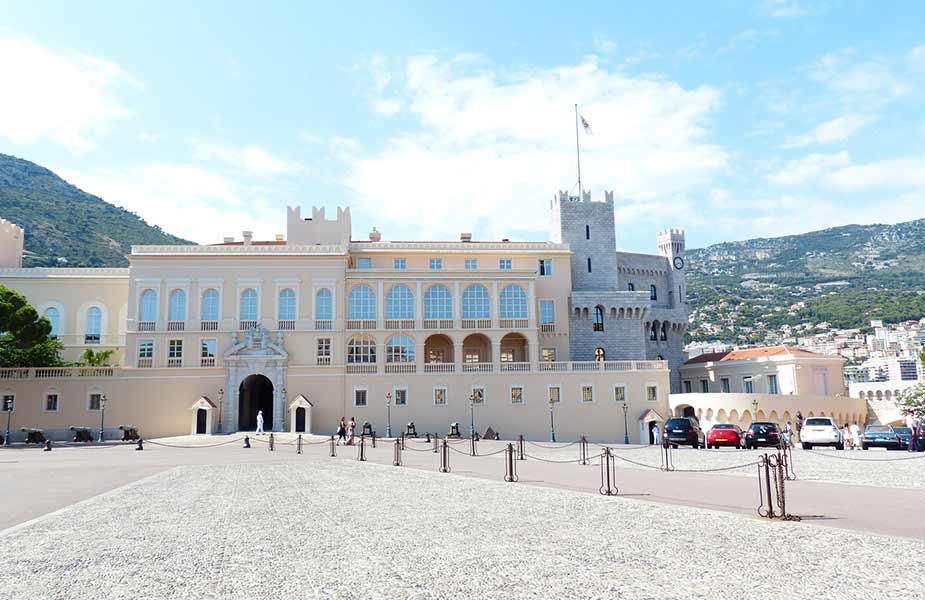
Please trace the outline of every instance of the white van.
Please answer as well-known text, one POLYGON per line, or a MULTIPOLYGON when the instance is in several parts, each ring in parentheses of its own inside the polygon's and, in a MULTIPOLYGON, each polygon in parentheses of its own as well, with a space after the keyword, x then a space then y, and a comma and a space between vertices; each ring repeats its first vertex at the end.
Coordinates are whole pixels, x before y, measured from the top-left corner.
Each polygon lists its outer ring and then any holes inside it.
POLYGON ((832 446, 841 451, 844 447, 844 441, 841 431, 834 420, 828 417, 809 417, 804 421, 802 429, 800 433, 800 439, 803 449, 809 450, 816 446, 832 446))

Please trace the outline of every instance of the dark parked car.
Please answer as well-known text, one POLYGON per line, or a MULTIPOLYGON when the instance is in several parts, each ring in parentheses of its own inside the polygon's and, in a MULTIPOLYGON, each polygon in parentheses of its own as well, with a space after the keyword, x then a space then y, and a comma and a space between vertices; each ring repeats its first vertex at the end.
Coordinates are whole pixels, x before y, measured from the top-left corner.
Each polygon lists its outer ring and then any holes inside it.
POLYGON ((912 431, 910 428, 902 426, 894 426, 893 429, 899 438, 900 442, 900 450, 908 450, 911 441, 912 435, 912 431))
POLYGON ((752 449, 760 447, 777 447, 780 443, 779 427, 775 423, 765 422, 753 422, 745 434, 745 444, 746 448, 752 449))
POLYGON ((698 422, 693 417, 678 417, 667 420, 665 427, 665 443, 670 444, 675 448, 681 445, 690 445, 694 448, 700 448, 704 447, 704 434, 700 427, 698 422))
POLYGON ((870 448, 885 448, 889 450, 900 450, 902 447, 900 439, 892 426, 884 425, 871 425, 866 427, 862 439, 862 449, 867 450, 870 448))

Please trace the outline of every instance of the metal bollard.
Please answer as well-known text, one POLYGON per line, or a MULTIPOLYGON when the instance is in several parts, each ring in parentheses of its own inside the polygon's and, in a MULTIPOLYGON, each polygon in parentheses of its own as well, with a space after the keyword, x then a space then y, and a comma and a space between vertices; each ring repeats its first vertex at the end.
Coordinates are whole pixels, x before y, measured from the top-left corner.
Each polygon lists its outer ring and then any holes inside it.
POLYGON ((335 437, 333 434, 330 438, 330 445, 329 456, 331 457, 335 457, 336 455, 336 442, 335 437))
POLYGON ((426 443, 431 443, 431 437, 429 432, 427 432, 426 435, 426 443))
POLYGON ((137 451, 142 451, 144 450, 142 437, 137 440, 137 445, 135 449, 137 451))
POLYGON ((441 446, 440 459, 440 463, 439 472, 444 473, 450 472, 449 459, 449 447, 446 439, 444 439, 441 446))
POLYGON ((514 447, 512 443, 509 443, 505 451, 505 472, 504 481, 509 482, 515 482, 519 479, 516 472, 516 463, 514 457, 514 447))
POLYGON ((476 435, 470 438, 470 456, 477 456, 477 433, 476 435))
POLYGON ((52 444, 51 440, 46 440, 45 442, 43 451, 48 452, 52 451, 52 444))
POLYGON ((796 476, 792 464, 792 453, 790 447, 782 439, 778 449, 777 457, 778 461, 782 466, 783 475, 785 480, 789 481, 796 480, 796 476))
POLYGON ((302 447, 303 441, 302 434, 299 434, 298 438, 297 439, 297 454, 302 454, 302 447))
POLYGON ((405 448, 405 435, 403 431, 400 435, 400 439, 401 449, 404 450, 405 448))
POLYGON ((758 471, 759 493, 760 503, 757 512, 759 516, 771 519, 775 518, 775 513, 774 508, 775 502, 772 497, 771 482, 770 460, 767 453, 759 457, 758 471))
POLYGON ((433 453, 438 453, 439 440, 439 436, 435 435, 433 439, 433 453))
POLYGON ((518 456, 518 460, 525 460, 524 449, 524 438, 522 434, 518 436, 518 444, 517 448, 518 456))
POLYGON ((580 459, 579 463, 582 465, 588 465, 588 443, 586 437, 582 435, 579 441, 580 459))
POLYGON ((243 448, 251 448, 250 439, 249 441, 249 436, 246 435, 244 439, 244 444, 243 448))
POLYGON ((274 434, 271 432, 269 436, 269 449, 270 451, 274 451, 275 447, 274 446, 274 434))
POLYGON ((393 466, 402 466, 402 450, 400 442, 397 438, 394 444, 393 466))
POLYGON ((673 464, 672 453, 672 445, 666 442, 662 444, 662 449, 661 456, 662 462, 659 470, 666 471, 674 471, 675 469, 673 464))
POLYGON ((366 461, 365 448, 365 437, 361 436, 359 447, 358 456, 358 461, 364 462, 366 461))
POLYGON ((618 489, 615 484, 615 461, 611 450, 608 446, 602 450, 601 457, 601 485, 599 489, 600 494, 608 496, 613 496, 618 494, 618 489))
POLYGON ((372 443, 372 447, 375 448, 377 448, 377 437, 375 433, 374 432, 371 436, 372 443))

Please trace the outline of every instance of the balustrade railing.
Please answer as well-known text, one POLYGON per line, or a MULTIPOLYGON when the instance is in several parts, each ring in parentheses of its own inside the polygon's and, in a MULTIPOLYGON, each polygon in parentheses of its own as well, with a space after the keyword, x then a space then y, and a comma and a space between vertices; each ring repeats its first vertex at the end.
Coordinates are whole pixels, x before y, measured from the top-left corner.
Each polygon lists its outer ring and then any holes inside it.
POLYGON ((544 323, 540 325, 540 333, 555 333, 555 323, 544 323))
POLYGON ((385 363, 385 373, 402 374, 412 374, 416 372, 416 363, 385 363))
POLYGON ((530 362, 501 362, 500 368, 502 372, 530 372, 530 362))
POLYGON ((455 372, 455 363, 424 363, 424 373, 451 373, 455 372))
POLYGON ((217 331, 219 323, 215 320, 204 320, 200 322, 200 331, 217 331))
POLYGON ((477 363, 463 363, 462 368, 464 373, 488 373, 492 372, 493 368, 493 364, 490 362, 479 362, 477 363))
POLYGON ((491 319, 461 319, 461 329, 489 329, 492 327, 492 323, 491 319))
POLYGON ((377 364, 346 364, 346 373, 351 374, 377 374, 377 364))
POLYGON ((156 323, 153 321, 139 321, 138 324, 138 332, 151 332, 155 331, 156 327, 156 323))
POLYGON ((332 330, 333 324, 332 320, 323 319, 321 320, 315 320, 315 330, 332 330))
POLYGON ((346 321, 346 328, 350 330, 377 329, 377 320, 354 319, 346 321))
POLYGON ((239 323, 239 329, 243 331, 248 329, 255 328, 259 325, 257 320, 241 320, 239 323))
POLYGON ((200 362, 200 367, 210 368, 216 366, 216 357, 201 357, 200 362))
POLYGON ((278 320, 278 330, 295 330, 295 320, 278 320))
POLYGON ((153 358, 137 358, 136 368, 153 368, 153 358))
POLYGON ((167 321, 167 332, 177 332, 185 330, 185 322, 181 321, 167 321))

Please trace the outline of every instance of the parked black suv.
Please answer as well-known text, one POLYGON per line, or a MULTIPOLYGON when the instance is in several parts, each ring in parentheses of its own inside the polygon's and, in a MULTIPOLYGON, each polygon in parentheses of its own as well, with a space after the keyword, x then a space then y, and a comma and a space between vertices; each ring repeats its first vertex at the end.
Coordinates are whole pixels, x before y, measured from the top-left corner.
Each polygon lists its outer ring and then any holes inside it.
POLYGON ((675 448, 681 445, 690 445, 694 448, 703 448, 705 445, 705 436, 696 419, 689 417, 676 417, 668 420, 665 425, 665 443, 670 444, 675 448))
POLYGON ((780 443, 780 438, 779 429, 776 423, 766 422, 753 422, 746 432, 745 439, 745 446, 749 449, 754 449, 760 447, 777 447, 780 443))

